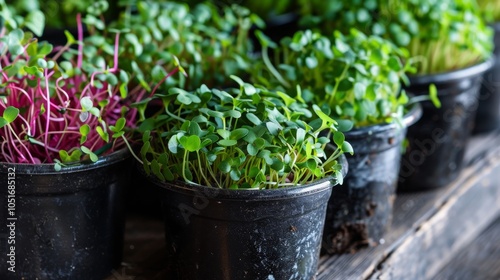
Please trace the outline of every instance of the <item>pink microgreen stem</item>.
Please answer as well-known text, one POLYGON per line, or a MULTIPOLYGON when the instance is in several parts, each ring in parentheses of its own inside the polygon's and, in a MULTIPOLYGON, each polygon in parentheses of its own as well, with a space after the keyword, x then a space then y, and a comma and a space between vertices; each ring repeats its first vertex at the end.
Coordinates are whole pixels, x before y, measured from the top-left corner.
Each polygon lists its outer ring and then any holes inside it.
MULTIPOLYGON (((49 86, 49 81, 48 72, 46 68, 44 72, 45 74, 45 81, 47 86, 46 87, 46 96, 47 106, 46 111, 47 115, 46 126, 46 130, 44 131, 49 131, 50 121, 51 106, 50 97, 49 86)), ((48 147, 48 134, 45 134, 44 142, 45 144, 45 149, 47 154, 47 158, 50 158, 50 155, 48 147)))
POLYGON ((166 79, 173 75, 177 73, 180 69, 179 67, 176 67, 171 71, 157 84, 155 86, 151 92, 150 95, 150 97, 153 96, 156 91, 160 85, 166 81, 166 79))
MULTIPOLYGON (((79 42, 83 42, 83 29, 81 19, 81 15, 79 12, 76 17, 77 25, 78 36, 78 40, 79 42)), ((81 44, 78 44, 78 51, 79 55, 78 56, 77 68, 81 68, 83 59, 83 44, 79 43, 81 44)))
MULTIPOLYGON (((7 66, 16 66, 16 63, 23 63, 32 59, 26 51, 18 56, 12 56, 7 50, 0 56, 0 81, 7 85, 0 89, 0 94, 5 97, 0 99, 0 116, 10 105, 19 109, 19 113, 15 119, 0 129, 0 139, 2 139, 0 161, 30 163, 52 163, 59 158, 59 151, 63 150, 70 152, 81 147, 82 135, 80 130, 83 125, 88 125, 90 129, 86 135, 85 146, 96 152, 106 146, 106 142, 97 131, 96 127, 101 127, 104 131, 108 130, 111 150, 121 148, 128 144, 125 135, 113 140, 109 127, 114 124, 123 114, 122 107, 141 99, 146 93, 140 90, 130 91, 126 99, 120 98, 120 86, 112 86, 106 81, 100 81, 102 88, 98 88, 93 84, 98 74, 119 73, 119 33, 115 34, 114 53, 112 60, 112 68, 103 67, 97 71, 88 71, 85 63, 90 60, 83 51, 83 30, 81 16, 77 15, 78 29, 78 53, 71 59, 61 56, 72 47, 68 44, 54 47, 51 56, 40 58, 58 64, 61 60, 71 63, 75 71, 69 78, 59 64, 52 69, 42 68, 36 68, 43 74, 39 76, 20 72, 10 75, 7 66), (99 117, 88 112, 88 117, 80 118, 83 111, 81 101, 83 97, 88 97, 92 102, 93 107, 99 109, 99 117)), ((127 127, 135 127, 136 109, 127 109, 126 122, 127 127)), ((34 41, 23 46, 25 51, 29 44, 38 44, 34 41)), ((165 79, 179 70, 175 69, 165 79)))

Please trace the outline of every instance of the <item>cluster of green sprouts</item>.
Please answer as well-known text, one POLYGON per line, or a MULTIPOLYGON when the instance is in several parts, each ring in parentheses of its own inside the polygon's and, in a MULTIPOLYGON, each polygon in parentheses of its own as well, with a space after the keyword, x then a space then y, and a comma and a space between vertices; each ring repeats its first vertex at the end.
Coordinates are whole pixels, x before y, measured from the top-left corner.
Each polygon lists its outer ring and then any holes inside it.
MULTIPOLYGON (((349 28, 356 28, 366 33, 381 36, 390 40, 398 46, 407 48, 411 56, 419 60, 416 65, 418 74, 430 74, 461 69, 482 62, 490 56, 492 48, 492 30, 486 25, 476 1, 464 0, 414 0, 410 1, 390 0, 360 0, 318 1, 314 0, 310 7, 310 15, 304 16, 302 23, 312 28, 320 27, 325 35, 333 30, 339 30, 345 33, 349 32, 349 28)), ((496 4, 489 3, 490 7, 496 4)), ((496 2, 494 1, 480 1, 484 2, 496 2)))
POLYGON ((284 38, 279 46, 272 42, 264 34, 259 34, 259 38, 263 47, 263 62, 254 67, 253 80, 270 88, 283 88, 289 91, 293 91, 299 86, 306 101, 311 104, 316 104, 327 114, 338 120, 350 121, 356 127, 396 122, 401 122, 404 115, 404 107, 410 101, 403 90, 401 92, 401 84, 409 82, 405 72, 415 71, 409 59, 403 60, 409 56, 404 50, 397 47, 389 41, 377 36, 368 36, 353 28, 347 36, 339 32, 335 32, 332 36, 325 36, 319 33, 308 30, 296 32, 292 38, 284 38), (276 58, 273 62, 268 56, 267 47, 275 48, 276 58))
POLYGON ((301 100, 300 95, 293 98, 282 92, 271 92, 264 88, 243 82, 239 77, 231 76, 241 87, 227 90, 210 89, 204 85, 195 91, 189 92, 179 88, 173 88, 164 94, 156 94, 155 98, 161 99, 164 105, 164 111, 145 120, 138 129, 143 132, 143 145, 140 152, 145 170, 156 175, 161 180, 182 180, 189 183, 228 189, 267 189, 298 185, 308 183, 316 179, 331 176, 342 182, 341 165, 337 158, 345 152, 352 153, 352 147, 344 139, 344 134, 337 129, 337 122, 325 114, 316 105, 312 112, 301 100))
MULTIPOLYGON (((157 84, 161 82, 160 90, 164 90, 174 86, 189 90, 193 90, 204 84, 211 86, 221 86, 230 82, 229 75, 243 73, 251 67, 250 58, 252 47, 249 38, 249 33, 252 26, 260 21, 258 17, 250 13, 249 9, 236 5, 228 5, 220 8, 210 2, 202 3, 191 7, 183 3, 178 3, 171 1, 129 1, 121 3, 124 10, 116 21, 105 23, 97 18, 92 18, 85 21, 92 36, 86 39, 89 48, 93 46, 104 50, 114 43, 108 33, 114 31, 118 31, 123 34, 120 40, 120 68, 131 74, 130 92, 135 93, 144 90, 151 91, 151 84, 157 84), (164 81, 163 78, 168 74, 165 69, 174 68, 175 59, 185 70, 187 75, 174 76, 164 81)), ((108 57, 110 52, 100 52, 97 56, 108 57)))

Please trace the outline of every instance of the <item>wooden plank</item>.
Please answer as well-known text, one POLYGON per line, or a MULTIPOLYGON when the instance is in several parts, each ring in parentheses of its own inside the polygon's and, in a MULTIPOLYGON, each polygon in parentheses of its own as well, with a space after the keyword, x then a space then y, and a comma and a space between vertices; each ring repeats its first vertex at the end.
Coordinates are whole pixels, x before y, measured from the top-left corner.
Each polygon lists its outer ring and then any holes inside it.
POLYGON ((369 248, 350 255, 330 256, 323 256, 320 261, 318 280, 343 279, 366 279, 378 271, 378 267, 406 240, 411 237, 414 232, 418 230, 423 223, 428 220, 439 211, 440 207, 455 193, 460 189, 468 178, 474 177, 477 170, 487 163, 483 160, 497 151, 500 140, 498 133, 490 133, 492 134, 482 135, 471 139, 466 154, 466 163, 471 167, 464 169, 460 177, 455 182, 444 188, 417 193, 402 193, 397 196, 394 207, 394 216, 392 225, 390 229, 386 234, 385 243, 375 248, 369 248))
POLYGON ((371 279, 429 279, 439 271, 453 256, 457 252, 474 238, 500 214, 500 189, 496 184, 500 179, 500 152, 494 157, 488 159, 489 164, 478 170, 476 175, 469 178, 440 208, 429 220, 424 222, 392 252, 373 274, 371 279))
POLYGON ((156 275, 165 268, 165 248, 163 224, 161 220, 144 216, 133 215, 128 217, 125 228, 125 236, 124 255, 121 267, 113 271, 111 275, 105 280, 128 280, 155 279, 156 275))
POLYGON ((368 278, 382 261, 405 239, 410 235, 410 230, 418 227, 419 220, 423 219, 433 213, 434 205, 436 200, 445 190, 433 190, 428 192, 415 194, 401 194, 397 197, 394 208, 395 212, 392 225, 387 233, 383 244, 373 248, 369 248, 361 250, 354 254, 348 254, 333 256, 323 256, 320 262, 318 280, 351 279, 364 279, 368 278))
POLYGON ((471 279, 494 280, 500 279, 500 218, 494 222, 483 232, 468 245, 457 254, 433 279, 436 280, 446 279, 467 280, 471 279))

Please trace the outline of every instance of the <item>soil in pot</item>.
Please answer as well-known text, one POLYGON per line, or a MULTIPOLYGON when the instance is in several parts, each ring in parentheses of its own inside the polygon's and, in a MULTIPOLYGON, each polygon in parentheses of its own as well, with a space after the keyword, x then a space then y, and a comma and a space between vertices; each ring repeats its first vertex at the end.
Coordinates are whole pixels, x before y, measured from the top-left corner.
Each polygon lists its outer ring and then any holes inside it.
POLYGON ((310 185, 270 190, 234 190, 216 189, 199 186, 154 182, 160 187, 165 219, 166 239, 169 273, 167 279, 253 279, 313 279, 316 274, 327 202, 334 184, 327 178, 310 185))
POLYGON ((430 83, 436 86, 441 104, 441 108, 437 108, 429 101, 422 102, 423 112, 422 118, 414 125, 408 129, 408 145, 401 162, 401 166, 398 189, 402 191, 413 190, 421 190, 442 187, 453 181, 459 174, 462 169, 466 144, 469 138, 478 104, 478 95, 483 73, 491 67, 492 60, 471 67, 447 73, 424 76, 415 76, 410 78, 411 85, 406 90, 415 95, 427 95, 430 83))
POLYGON ((492 68, 485 72, 483 76, 483 81, 481 84, 478 106, 474 124, 473 134, 486 133, 495 130, 500 129, 500 22, 496 22, 493 26, 495 32, 494 39, 494 46, 495 44, 494 52, 495 62, 492 68))
POLYGON ((0 243, 2 248, 8 248, 10 255, 2 253, 0 259, 3 268, 0 272, 0 279, 102 279, 109 275, 120 263, 122 257, 124 221, 122 197, 124 186, 129 182, 128 153, 121 152, 106 156, 96 163, 70 167, 55 172, 53 165, 0 164, 0 181, 4 184, 0 191, 2 202, 1 220, 13 226, 0 228, 0 243), (15 192, 8 193, 7 185, 11 187, 15 192), (7 203, 9 193, 11 200, 7 203), (13 267, 10 271, 7 267, 13 267))
POLYGON ((323 237, 322 253, 327 254, 353 253, 364 247, 378 244, 382 238, 392 219, 392 212, 398 175, 402 142, 406 133, 406 126, 411 125, 420 117, 421 109, 417 104, 405 117, 405 127, 395 124, 379 125, 356 129, 345 133, 346 139, 353 147, 355 152, 353 156, 347 156, 349 171, 342 185, 335 187, 329 200, 323 237))

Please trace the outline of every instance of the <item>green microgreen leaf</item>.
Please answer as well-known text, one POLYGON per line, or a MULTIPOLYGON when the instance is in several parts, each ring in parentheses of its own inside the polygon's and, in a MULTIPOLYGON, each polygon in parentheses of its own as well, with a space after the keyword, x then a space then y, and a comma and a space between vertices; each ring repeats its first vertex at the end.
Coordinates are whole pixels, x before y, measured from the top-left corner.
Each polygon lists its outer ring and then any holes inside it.
POLYGON ((6 108, 3 113, 3 118, 7 124, 9 124, 11 123, 18 117, 19 113, 19 109, 12 106, 10 106, 6 108))
POLYGON ((54 166, 54 170, 58 172, 62 169, 62 164, 59 162, 55 162, 54 166))
POLYGON ((280 125, 273 122, 266 122, 266 126, 270 134, 271 133, 273 135, 278 135, 281 129, 281 127, 280 125))
POLYGON ((249 133, 249 130, 245 128, 239 128, 230 132, 230 134, 229 138, 235 140, 239 140, 244 137, 249 133))
POLYGON ((218 129, 217 131, 217 135, 218 133, 223 139, 227 139, 231 136, 231 132, 227 130, 223 129, 218 129))
POLYGON ((436 108, 440 108, 441 107, 441 103, 438 97, 438 92, 436 87, 435 84, 430 84, 429 87, 429 95, 430 99, 436 108))
POLYGON ((96 129, 96 131, 99 135, 105 142, 109 142, 109 134, 106 132, 104 130, 101 126, 97 126, 96 129))
POLYGON ((115 132, 119 132, 123 130, 125 126, 126 122, 125 118, 121 117, 123 118, 120 118, 116 121, 115 126, 111 126, 109 127, 111 131, 115 132))
POLYGON ((169 151, 175 154, 179 151, 178 150, 177 148, 179 143, 176 136, 174 136, 170 138, 168 142, 168 147, 169 151))
MULTIPOLYGON (((85 124, 81 126, 79 130, 81 135, 80 145, 86 142, 88 134, 89 134, 90 130, 90 126, 87 124, 85 124)), ((64 160, 63 161, 64 163, 64 160)))
POLYGON ((217 142, 219 145, 227 147, 236 145, 237 143, 237 141, 232 139, 222 139, 217 142))
POLYGON ((98 158, 97 155, 88 148, 84 146, 81 146, 81 151, 85 154, 86 154, 91 158, 89 159, 93 162, 97 162, 98 158))
POLYGON ((247 113, 246 115, 247 119, 253 123, 255 125, 260 125, 262 122, 255 114, 251 113, 247 113))
POLYGON ((199 136, 195 135, 191 135, 189 136, 182 136, 182 137, 178 139, 180 144, 184 147, 184 149, 190 152, 195 152, 201 149, 201 140, 199 136))
POLYGON ((84 112, 89 111, 93 108, 93 104, 92 100, 88 97, 83 97, 80 101, 81 106, 84 112))
POLYGON ((73 150, 70 155, 68 152, 64 150, 60 150, 59 153, 60 158, 63 163, 70 163, 79 162, 82 155, 82 154, 81 150, 73 150))
POLYGON ((354 152, 354 151, 350 143, 346 142, 343 142, 342 144, 342 148, 341 148, 344 153, 348 153, 352 155, 354 152))
POLYGON ((2 117, 0 117, 0 128, 4 127, 4 126, 9 124, 9 122, 2 117))
POLYGON ((345 137, 343 133, 338 131, 337 131, 333 133, 335 134, 334 135, 333 137, 335 144, 339 145, 337 146, 342 146, 345 140, 345 137))

